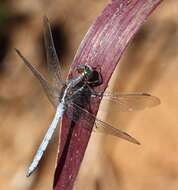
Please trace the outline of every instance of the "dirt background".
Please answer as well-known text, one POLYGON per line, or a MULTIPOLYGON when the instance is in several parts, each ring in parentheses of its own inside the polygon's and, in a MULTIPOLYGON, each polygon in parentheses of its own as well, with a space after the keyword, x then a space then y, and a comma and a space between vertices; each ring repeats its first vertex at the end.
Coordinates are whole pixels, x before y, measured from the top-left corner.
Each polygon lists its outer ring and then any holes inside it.
MULTIPOLYGON (((130 44, 113 76, 109 86, 110 91, 149 92, 160 98, 162 103, 157 107, 139 112, 127 113, 112 112, 112 107, 108 107, 108 113, 98 114, 99 117, 128 132, 137 138, 143 145, 136 146, 119 139, 102 134, 93 133, 89 143, 83 163, 74 189, 81 190, 178 190, 178 88, 177 84, 178 78, 178 1, 170 0, 162 3, 141 29, 130 44)), ((108 2, 104 0, 77 0, 37 0, 12 0, 6 1, 0 0, 0 7, 0 123, 0 190, 51 190, 58 141, 56 133, 37 171, 29 178, 25 178, 25 172, 54 114, 53 108, 50 104, 37 81, 21 62, 14 51, 14 47, 19 48, 28 59, 42 71, 46 71, 42 32, 42 15, 48 15, 51 23, 56 47, 59 54, 65 76, 78 46, 90 25, 108 2)))

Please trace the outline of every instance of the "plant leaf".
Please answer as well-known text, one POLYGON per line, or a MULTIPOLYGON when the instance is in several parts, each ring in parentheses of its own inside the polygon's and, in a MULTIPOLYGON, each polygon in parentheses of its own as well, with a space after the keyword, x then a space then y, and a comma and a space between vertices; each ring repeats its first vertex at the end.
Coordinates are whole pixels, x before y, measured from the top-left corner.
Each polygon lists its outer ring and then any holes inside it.
MULTIPOLYGON (((91 66, 100 68, 103 79, 103 84, 95 89, 98 91, 104 91, 106 88, 113 72, 121 56, 129 42, 154 9, 155 9, 162 0, 114 0, 109 4, 108 4, 101 14, 90 28, 82 42, 77 52, 73 62, 70 69, 69 78, 76 73, 73 73, 73 71, 76 66, 80 64, 87 64, 91 66)), ((72 188, 79 170, 91 134, 93 123, 91 123, 91 130, 87 130, 81 126, 86 124, 84 120, 80 120, 74 125, 65 115, 62 123, 61 135, 57 163, 54 180, 54 190, 71 190, 72 188)), ((91 108, 92 114, 97 114, 98 109, 100 100, 98 104, 91 102, 91 108)))

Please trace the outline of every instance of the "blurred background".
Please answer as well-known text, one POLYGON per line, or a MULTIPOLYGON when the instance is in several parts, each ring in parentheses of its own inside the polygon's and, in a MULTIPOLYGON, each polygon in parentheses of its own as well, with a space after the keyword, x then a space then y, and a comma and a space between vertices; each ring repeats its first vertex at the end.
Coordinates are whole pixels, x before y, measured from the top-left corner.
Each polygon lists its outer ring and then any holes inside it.
MULTIPOLYGON (((178 89, 177 85, 178 77, 178 1, 170 0, 162 3, 139 31, 128 47, 119 64, 111 80, 108 91, 135 92, 147 92, 161 98, 161 105, 154 108, 132 113, 113 113, 112 108, 108 106, 108 113, 98 114, 100 118, 128 132, 138 139, 143 145, 136 146, 120 139, 102 134, 93 133, 88 146, 74 189, 81 190, 148 190, 152 189, 163 190, 178 190, 178 184, 178 89)), ((92 22, 109 1, 105 0, 66 0, 28 0, 0 0, 0 123, 0 190, 52 190, 52 182, 56 157, 58 138, 56 133, 45 154, 37 171, 29 178, 24 177, 26 170, 54 115, 54 110, 44 94, 41 87, 30 71, 22 63, 14 51, 14 47, 19 48, 26 57, 38 68, 45 73, 46 69, 42 25, 42 18, 44 14, 49 17, 57 51, 61 62, 64 74, 66 76, 78 46, 92 22)))

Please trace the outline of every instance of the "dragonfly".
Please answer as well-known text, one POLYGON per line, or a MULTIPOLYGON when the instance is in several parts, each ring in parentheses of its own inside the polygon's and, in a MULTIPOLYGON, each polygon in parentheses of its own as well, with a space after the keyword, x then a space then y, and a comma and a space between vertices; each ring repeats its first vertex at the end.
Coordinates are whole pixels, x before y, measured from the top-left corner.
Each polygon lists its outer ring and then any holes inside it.
MULTIPOLYGON (((160 100, 156 97, 146 93, 114 93, 116 94, 109 93, 97 92, 93 89, 97 86, 101 85, 103 81, 101 74, 97 69, 90 66, 86 64, 82 64, 76 67, 77 76, 70 79, 64 80, 62 74, 62 70, 60 64, 54 45, 50 24, 48 18, 45 16, 43 20, 44 35, 45 47, 46 51, 47 59, 48 70, 51 77, 51 82, 45 78, 43 74, 34 67, 22 54, 18 49, 15 49, 17 54, 21 58, 23 63, 29 68, 41 84, 48 98, 55 108, 56 110, 54 117, 33 159, 29 167, 28 168, 26 176, 29 177, 34 171, 37 167, 47 147, 58 124, 65 113, 72 121, 77 122, 81 116, 88 123, 94 122, 94 127, 96 131, 100 131, 126 140, 132 143, 136 144, 140 144, 136 139, 124 131, 114 127, 108 123, 102 121, 90 112, 89 107, 88 107, 90 103, 92 98, 98 98, 100 99, 105 98, 110 101, 113 107, 117 107, 119 111, 130 111, 141 110, 145 108, 152 107, 160 104, 160 100)), ((83 127, 87 128, 87 124, 83 127)))

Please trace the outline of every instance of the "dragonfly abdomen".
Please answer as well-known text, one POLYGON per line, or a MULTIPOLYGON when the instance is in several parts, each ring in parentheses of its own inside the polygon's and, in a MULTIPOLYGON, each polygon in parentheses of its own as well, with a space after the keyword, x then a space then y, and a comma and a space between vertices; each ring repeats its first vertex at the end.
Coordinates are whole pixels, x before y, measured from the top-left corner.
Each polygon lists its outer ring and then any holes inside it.
POLYGON ((60 103, 57 108, 55 116, 44 138, 43 139, 42 143, 40 145, 39 149, 38 149, 32 162, 28 169, 27 174, 27 176, 30 176, 31 175, 38 165, 39 161, 40 161, 42 156, 43 156, 43 154, 47 147, 58 124, 64 113, 66 109, 66 106, 62 103, 60 103))

